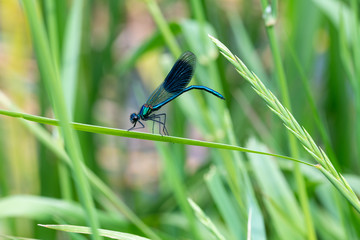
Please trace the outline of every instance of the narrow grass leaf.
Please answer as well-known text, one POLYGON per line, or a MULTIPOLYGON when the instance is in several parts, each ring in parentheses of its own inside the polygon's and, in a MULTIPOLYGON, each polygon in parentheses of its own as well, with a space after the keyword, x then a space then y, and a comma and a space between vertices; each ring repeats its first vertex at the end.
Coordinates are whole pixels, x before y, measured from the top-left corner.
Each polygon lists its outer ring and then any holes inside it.
POLYGON ((82 168, 83 158, 77 136, 69 124, 69 120, 68 111, 65 103, 64 94, 61 83, 58 69, 54 61, 43 21, 40 12, 39 2, 35 1, 31 1, 23 0, 22 2, 29 22, 32 35, 33 42, 36 52, 38 64, 47 90, 51 98, 51 102, 55 113, 59 119, 66 146, 69 152, 70 157, 74 164, 74 168, 73 174, 77 184, 77 191, 80 199, 88 216, 88 220, 94 234, 92 239, 102 239, 97 233, 97 231, 99 224, 96 214, 95 206, 91 194, 91 190, 88 183, 82 168))
POLYGON ((213 35, 215 34, 215 31, 211 25, 207 24, 203 27, 199 22, 192 20, 183 20, 180 25, 185 38, 190 47, 194 52, 198 59, 201 64, 205 64, 214 59, 214 56, 218 56, 218 52, 216 48, 206 36, 201 35, 202 33, 201 29, 204 27, 204 31, 213 35))
POLYGON ((6 235, 0 234, 0 239, 7 240, 5 239, 14 240, 38 240, 40 239, 31 238, 19 237, 6 235))
MULTIPOLYGON (((170 187, 173 192, 181 210, 182 210, 187 219, 189 225, 189 229, 191 230, 193 238, 200 238, 196 223, 195 222, 195 216, 187 200, 187 191, 186 187, 183 183, 183 179, 176 165, 176 156, 173 156, 170 148, 165 146, 157 146, 162 156, 164 163, 165 175, 169 183, 170 187)), ((156 144, 159 145, 161 144, 156 144)))
MULTIPOLYGON (((247 154, 250 160, 249 162, 252 168, 256 180, 259 185, 261 194, 264 198, 265 205, 270 216, 272 226, 283 239, 288 238, 295 239, 299 239, 305 236, 305 226, 304 217, 293 193, 285 178, 278 167, 275 161, 271 157, 261 156, 262 157, 251 154, 247 154), (274 202, 278 206, 282 206, 279 208, 274 206, 274 202), (280 208, 282 212, 278 212, 280 208)), ((263 151, 266 148, 261 144, 253 139, 252 138, 246 146, 255 147, 263 151)))
MULTIPOLYGON (((80 204, 67 202, 66 201, 47 197, 43 197, 28 195, 11 195, 13 196, 5 197, 0 199, 0 219, 19 217, 32 219, 38 221, 53 221, 54 218, 59 218, 69 223, 78 224, 86 224, 87 218, 80 204)), ((115 216, 111 214, 108 214, 102 211, 98 211, 97 214, 103 226, 113 227, 118 226, 124 226, 128 223, 119 215, 115 216)))
POLYGON ((240 219, 241 215, 237 213, 237 208, 233 201, 233 200, 227 192, 225 187, 219 174, 215 167, 212 167, 208 174, 207 174, 205 178, 207 186, 215 203, 231 232, 233 236, 237 239, 241 239, 246 238, 246 225, 247 219, 240 219))
MULTIPOLYGON (((104 127, 86 124, 78 123, 71 123, 71 126, 76 130, 95 133, 112 135, 116 136, 120 136, 132 138, 137 138, 145 140, 150 140, 162 142, 169 142, 189 145, 206 147, 237 151, 254 153, 272 156, 278 157, 284 159, 290 160, 311 166, 312 164, 296 159, 289 157, 276 154, 255 151, 237 146, 227 144, 210 142, 198 140, 177 137, 169 136, 164 136, 146 133, 139 132, 135 132, 126 130, 104 127)), ((21 118, 27 120, 36 122, 55 126, 59 126, 59 120, 54 119, 16 112, 12 111, 2 110, 0 108, 0 114, 12 117, 21 118)))
POLYGON ((69 111, 69 115, 73 117, 74 111, 75 101, 76 95, 76 91, 78 83, 77 78, 79 63, 81 36, 82 38, 82 24, 83 18, 84 0, 75 0, 72 5, 66 27, 63 56, 62 63, 62 68, 61 75, 64 92, 65 96, 66 106, 69 111))
MULTIPOLYGON (((131 234, 127 233, 120 232, 102 229, 99 229, 99 232, 100 236, 101 236, 113 239, 126 240, 150 240, 150 239, 131 234)), ((39 226, 48 228, 60 231, 70 232, 73 233, 88 234, 92 234, 90 229, 91 228, 82 226, 66 225, 47 225, 39 224, 39 226)))
POLYGON ((225 240, 225 238, 216 227, 211 220, 202 210, 192 199, 188 198, 188 201, 190 205, 194 211, 198 219, 209 231, 213 233, 214 237, 219 240, 225 240))
POLYGON ((248 217, 248 221, 247 234, 247 240, 251 240, 251 236, 253 235, 251 235, 252 223, 251 225, 252 219, 252 209, 250 208, 248 217))
POLYGON ((251 42, 251 38, 249 33, 246 29, 241 19, 237 14, 231 13, 227 13, 227 17, 229 20, 230 26, 235 38, 237 47, 240 53, 241 57, 246 60, 251 69, 256 69, 262 79, 267 79, 268 77, 265 70, 264 66, 259 56, 256 52, 254 45, 251 42))

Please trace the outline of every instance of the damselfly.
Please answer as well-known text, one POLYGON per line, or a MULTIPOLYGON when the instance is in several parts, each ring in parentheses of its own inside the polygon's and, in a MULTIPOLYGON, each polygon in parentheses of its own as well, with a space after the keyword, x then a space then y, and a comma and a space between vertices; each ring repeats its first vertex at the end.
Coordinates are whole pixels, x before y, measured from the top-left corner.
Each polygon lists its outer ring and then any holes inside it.
MULTIPOLYGON (((177 97, 186 92, 193 89, 197 89, 206 91, 220 98, 221 99, 225 99, 222 95, 214 90, 204 86, 193 85, 186 88, 194 74, 196 63, 196 56, 191 52, 184 52, 179 58, 174 65, 162 84, 153 92, 146 102, 141 108, 138 114, 134 113, 130 114, 130 122, 135 125, 128 130, 144 128, 143 124, 140 120, 146 121, 150 120, 154 122, 159 123, 159 131, 161 135, 161 126, 163 126, 162 130, 165 135, 169 135, 165 125, 166 123, 166 114, 162 113, 158 114, 152 113, 158 110, 163 106, 177 97), (137 128, 135 127, 138 122, 141 126, 137 128)), ((154 131, 154 124, 153 129, 154 131)))

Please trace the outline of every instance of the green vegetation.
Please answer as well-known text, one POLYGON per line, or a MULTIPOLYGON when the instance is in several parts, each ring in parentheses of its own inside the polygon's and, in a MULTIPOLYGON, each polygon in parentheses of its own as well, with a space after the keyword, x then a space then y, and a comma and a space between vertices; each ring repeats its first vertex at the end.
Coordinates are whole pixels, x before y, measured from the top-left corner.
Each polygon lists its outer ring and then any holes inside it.
MULTIPOLYGON (((348 0, 260 1, 158 1, 152 0, 136 1, 96 0, 50 1, 23 0, 0 2, 0 237, 6 239, 219 239, 360 239, 360 68, 360 51, 359 4, 354 0, 348 0), (161 83, 177 57, 186 50, 196 53, 198 60, 196 73, 192 83, 211 87, 225 96, 225 102, 200 91, 190 91, 160 110, 167 113, 167 126, 170 136, 160 136, 155 124, 155 134, 126 130, 131 127, 129 114, 138 111, 151 92, 161 83)), ((146 122, 144 131, 152 132, 152 123, 146 122)))

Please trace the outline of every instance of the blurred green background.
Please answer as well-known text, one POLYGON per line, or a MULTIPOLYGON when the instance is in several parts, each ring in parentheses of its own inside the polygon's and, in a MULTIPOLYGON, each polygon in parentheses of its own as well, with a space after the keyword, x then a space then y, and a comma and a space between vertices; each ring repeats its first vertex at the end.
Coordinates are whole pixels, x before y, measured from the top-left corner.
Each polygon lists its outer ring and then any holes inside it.
MULTIPOLYGON (((297 120, 324 150, 337 170, 342 173, 356 193, 360 195, 360 42, 358 1, 320 0, 274 1, 270 15, 266 13, 267 2, 263 0, 240 0, 174 1, 134 0, 12 1, 0 0, 0 108, 42 116, 67 119, 76 122, 126 130, 130 128, 129 115, 138 111, 149 95, 163 80, 177 58, 186 50, 197 54, 197 70, 191 84, 204 85, 224 94, 225 102, 200 91, 190 91, 160 110, 167 113, 167 128, 171 136, 225 143, 293 157, 315 163, 301 145, 292 146, 286 128, 226 59, 222 57, 207 35, 215 36, 237 55, 290 110, 297 120), (55 97, 59 86, 51 84, 50 76, 57 76, 62 84, 65 112, 61 113, 61 98, 55 97), (44 43, 34 36, 42 29, 46 35, 44 43)), ((74 131, 75 143, 70 145, 66 134, 53 127, 0 116, 0 238, 10 239, 14 236, 39 239, 86 239, 90 236, 45 229, 36 224, 91 225, 91 208, 99 227, 155 239, 295 239, 360 239, 360 216, 318 170, 266 156, 213 149, 74 131), (186 199, 191 198, 211 220, 219 234, 214 234, 205 227, 186 199), (90 171, 77 172, 76 167, 63 163, 78 154, 90 171), (93 200, 94 206, 86 205, 86 192, 93 200), (79 183, 85 173, 88 185, 79 183)), ((152 123, 148 123, 142 131, 151 132, 152 123)))

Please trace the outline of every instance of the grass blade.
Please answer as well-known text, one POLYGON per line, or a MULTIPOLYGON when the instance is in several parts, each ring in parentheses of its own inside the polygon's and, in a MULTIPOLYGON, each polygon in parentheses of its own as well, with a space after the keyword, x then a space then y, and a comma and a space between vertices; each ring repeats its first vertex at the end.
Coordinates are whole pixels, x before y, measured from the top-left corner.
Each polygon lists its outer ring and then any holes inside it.
POLYGON ((202 210, 193 200, 189 198, 188 201, 194 212, 195 212, 196 216, 201 223, 211 232, 212 232, 215 237, 219 240, 225 240, 224 236, 222 235, 210 219, 210 218, 206 216, 206 215, 202 210))
MULTIPOLYGON (((227 144, 210 142, 177 137, 169 136, 164 136, 146 133, 127 131, 129 130, 118 129, 92 125, 77 123, 71 123, 71 126, 76 130, 95 133, 112 135, 116 136, 120 136, 132 138, 137 138, 145 140, 150 140, 162 142, 169 142, 189 145, 198 146, 228 150, 232 150, 236 151, 253 153, 271 156, 277 157, 293 161, 307 165, 312 166, 312 164, 296 159, 289 157, 271 153, 267 153, 259 151, 256 151, 237 146, 227 144)), ((60 124, 58 120, 54 119, 16 112, 4 110, 0 110, 0 114, 12 117, 21 118, 31 121, 55 126, 59 126, 60 124)))
MULTIPOLYGON (((102 229, 99 229, 99 235, 105 237, 113 239, 130 240, 150 240, 150 239, 138 236, 132 234, 114 231, 102 229)), ((70 232, 72 233, 91 234, 91 229, 87 227, 70 225, 47 225, 39 224, 39 226, 40 226, 60 231, 70 232)))
POLYGON ((30 26, 32 34, 33 42, 36 51, 39 68, 44 80, 47 89, 50 95, 55 113, 59 118, 61 128, 69 154, 74 165, 74 169, 73 173, 76 180, 77 186, 78 194, 84 206, 84 208, 88 216, 88 220, 93 233, 93 239, 102 239, 97 232, 99 225, 95 210, 95 206, 91 195, 91 191, 83 170, 82 165, 83 159, 77 137, 69 125, 69 118, 67 109, 65 104, 64 93, 62 88, 58 70, 51 52, 44 25, 41 18, 39 6, 37 1, 29 1, 25 0, 22 1, 30 26))

